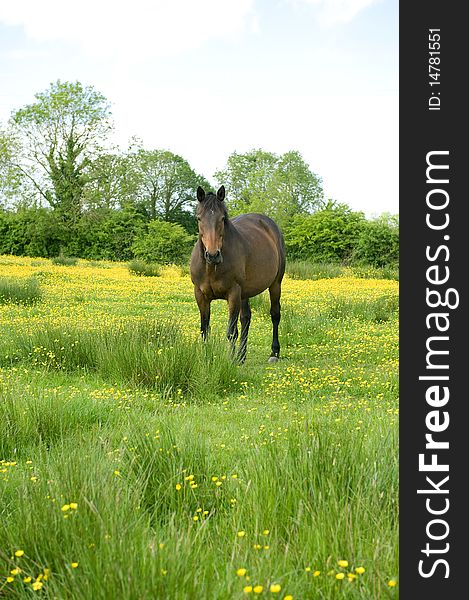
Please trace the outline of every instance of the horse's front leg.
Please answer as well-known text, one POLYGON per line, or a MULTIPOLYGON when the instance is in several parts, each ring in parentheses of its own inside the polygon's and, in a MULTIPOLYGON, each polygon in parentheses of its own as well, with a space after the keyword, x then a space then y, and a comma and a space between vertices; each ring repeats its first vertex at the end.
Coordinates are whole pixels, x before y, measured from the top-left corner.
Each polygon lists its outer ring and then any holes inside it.
POLYGON ((199 309, 200 315, 201 324, 200 328, 203 339, 205 340, 208 334, 210 321, 210 301, 197 286, 194 286, 194 291, 197 304, 199 309))
POLYGON ((227 297, 229 312, 229 318, 227 332, 227 337, 230 342, 232 354, 234 355, 236 342, 238 337, 238 320, 241 307, 241 288, 236 284, 230 291, 227 297))

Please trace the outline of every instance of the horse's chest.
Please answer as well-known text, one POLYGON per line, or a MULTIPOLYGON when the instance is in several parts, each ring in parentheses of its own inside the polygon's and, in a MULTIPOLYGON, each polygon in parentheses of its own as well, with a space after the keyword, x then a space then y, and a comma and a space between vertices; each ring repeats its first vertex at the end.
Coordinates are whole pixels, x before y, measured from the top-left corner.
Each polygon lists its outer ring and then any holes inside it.
POLYGON ((206 297, 212 299, 216 299, 225 298, 227 293, 228 289, 225 282, 221 280, 217 280, 216 278, 211 278, 200 285, 200 289, 206 297))

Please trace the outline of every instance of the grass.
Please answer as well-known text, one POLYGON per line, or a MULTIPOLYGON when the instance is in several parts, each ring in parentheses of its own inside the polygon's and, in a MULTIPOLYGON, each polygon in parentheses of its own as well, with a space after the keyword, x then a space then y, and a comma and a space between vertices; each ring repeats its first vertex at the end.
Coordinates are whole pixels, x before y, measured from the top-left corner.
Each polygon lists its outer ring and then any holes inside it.
POLYGON ((41 300, 42 294, 38 280, 36 277, 29 277, 18 279, 7 277, 0 277, 0 304, 14 303, 15 304, 30 305, 38 302, 41 300))
POLYGON ((58 256, 51 258, 51 260, 52 264, 56 265, 65 266, 75 266, 78 262, 79 259, 75 257, 67 257, 63 255, 58 255, 58 256))
POLYGON ((268 293, 252 299, 253 313, 246 364, 236 365, 230 359, 224 334, 227 316, 225 303, 213 303, 211 336, 204 346, 198 336, 198 316, 189 277, 176 269, 165 269, 158 278, 132 277, 123 263, 103 268, 80 264, 67 269, 2 256, 0 269, 20 278, 42 271, 43 302, 31 305, 7 304, 0 316, 0 595, 20 599, 39 593, 47 598, 76 599, 142 598, 203 599, 280 598, 335 600, 398 598, 399 589, 388 583, 398 581, 397 285, 395 281, 340 277, 313 281, 286 278, 282 294, 281 362, 268 365, 271 336, 268 293))
POLYGON ((368 265, 342 265, 338 263, 316 262, 293 260, 287 262, 286 269, 287 274, 293 279, 308 280, 328 279, 333 278, 352 275, 353 277, 369 279, 380 279, 399 280, 399 274, 398 265, 389 265, 381 267, 377 267, 368 265))
POLYGON ((175 324, 150 320, 139 320, 130 327, 123 324, 112 329, 83 330, 77 327, 58 327, 46 322, 42 328, 31 333, 18 332, 12 337, 4 336, 0 342, 0 364, 6 365, 26 362, 32 366, 50 370, 87 373, 96 372, 108 379, 122 381, 125 385, 141 386, 155 390, 168 397, 183 394, 188 398, 212 397, 233 388, 233 383, 239 384, 239 372, 225 344, 212 335, 205 345, 200 338, 183 336, 175 324))
POLYGON ((147 263, 141 260, 134 259, 130 262, 128 266, 129 272, 136 275, 150 277, 156 277, 160 276, 161 272, 161 266, 155 263, 147 263))

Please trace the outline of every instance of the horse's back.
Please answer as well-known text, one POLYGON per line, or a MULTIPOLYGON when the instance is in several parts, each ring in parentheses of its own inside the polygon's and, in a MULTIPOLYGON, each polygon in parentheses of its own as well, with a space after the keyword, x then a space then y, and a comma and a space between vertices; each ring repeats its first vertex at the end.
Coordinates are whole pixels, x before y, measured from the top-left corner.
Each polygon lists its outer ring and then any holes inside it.
POLYGON ((232 218, 231 222, 242 238, 246 261, 246 272, 245 295, 250 296, 255 295, 269 287, 276 281, 281 282, 285 269, 285 251, 283 237, 278 227, 274 221, 265 215, 257 213, 248 213, 232 218))

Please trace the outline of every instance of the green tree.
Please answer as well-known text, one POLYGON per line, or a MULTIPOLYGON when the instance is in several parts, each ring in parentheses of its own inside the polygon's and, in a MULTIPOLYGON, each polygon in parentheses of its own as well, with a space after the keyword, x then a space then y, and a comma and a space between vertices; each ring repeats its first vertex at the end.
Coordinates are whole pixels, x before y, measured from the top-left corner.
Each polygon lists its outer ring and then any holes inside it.
POLYGON ((160 150, 147 151, 141 148, 129 155, 129 175, 132 179, 134 186, 135 202, 143 206, 149 218, 175 222, 179 220, 181 212, 192 212, 196 199, 196 190, 199 185, 206 188, 210 187, 206 180, 192 169, 187 161, 181 157, 168 151, 160 150))
POLYGON ((323 205, 323 193, 321 179, 311 170, 298 151, 290 151, 280 156, 257 148, 244 154, 234 153, 229 157, 225 168, 215 173, 217 182, 226 186, 228 190, 227 203, 230 211, 234 214, 246 212, 261 212, 274 218, 281 226, 285 226, 294 215, 312 212, 323 205))
POLYGON ((17 157, 20 152, 20 145, 18 139, 11 130, 0 129, 0 208, 14 204, 21 204, 21 191, 24 186, 25 180, 25 176, 17 164, 17 157))
POLYGON ((93 156, 99 152, 103 143, 111 128, 109 104, 104 96, 91 86, 85 87, 79 82, 72 83, 56 81, 46 91, 34 95, 37 101, 14 112, 11 118, 12 131, 21 146, 12 163, 35 191, 37 196, 49 205, 60 212, 65 221, 76 222, 82 209, 84 189, 87 181, 87 169, 93 156))
POLYGON ((133 168, 132 162, 128 156, 115 151, 110 153, 103 153, 96 157, 89 165, 87 170, 88 182, 84 192, 83 200, 86 209, 109 208, 116 209, 121 208, 129 202, 134 202, 137 197, 138 187, 137 174, 133 168))

